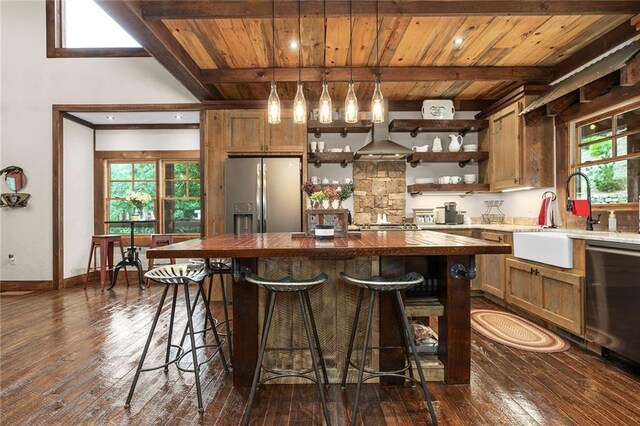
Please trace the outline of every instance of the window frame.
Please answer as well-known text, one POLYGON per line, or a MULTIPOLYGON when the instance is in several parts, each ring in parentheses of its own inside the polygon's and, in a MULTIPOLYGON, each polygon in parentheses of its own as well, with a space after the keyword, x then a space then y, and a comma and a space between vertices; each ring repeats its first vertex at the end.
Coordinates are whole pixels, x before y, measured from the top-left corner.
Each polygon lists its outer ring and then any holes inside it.
MULTIPOLYGON (((165 216, 164 202, 168 200, 172 201, 177 200, 198 200, 201 204, 200 208, 201 212, 200 219, 200 228, 202 229, 204 219, 202 215, 202 199, 201 194, 194 196, 188 196, 189 192, 189 182, 198 182, 200 185, 200 191, 202 194, 202 182, 201 178, 202 174, 202 169, 200 166, 200 161, 195 159, 163 159, 159 161, 162 172, 159 203, 158 207, 160 210, 160 218, 162 221, 162 229, 163 233, 168 234, 165 228, 164 230, 165 216), (165 164, 186 164, 186 179, 167 179, 165 175, 165 164), (166 196, 167 181, 178 182, 185 182, 185 190, 187 195, 186 197, 166 196), (193 179, 189 179, 188 164, 198 164, 200 177, 193 179)), ((197 235, 194 233, 172 233, 169 235, 197 235)))
MULTIPOLYGON (((576 172, 580 168, 636 159, 640 160, 640 152, 617 156, 617 139, 626 136, 640 134, 640 128, 634 130, 617 133, 617 123, 614 121, 616 116, 625 112, 640 109, 640 101, 636 101, 622 106, 618 106, 585 119, 578 120, 573 123, 572 154, 572 161, 570 167, 571 172, 576 172), (607 118, 611 118, 611 135, 582 144, 580 142, 580 128, 589 124, 597 122, 607 118), (599 143, 604 141, 611 141, 612 146, 611 151, 611 157, 582 163, 580 161, 580 149, 591 144, 599 143)), ((603 208, 609 210, 638 210, 638 201, 631 201, 624 203, 594 203, 592 208, 602 210, 603 208)), ((575 196, 577 182, 574 182, 570 189, 572 195, 575 196)))
POLYGON ((90 57, 150 57, 151 55, 143 48, 126 48, 122 47, 104 48, 67 48, 62 45, 64 25, 63 26, 64 14, 64 0, 45 0, 46 8, 46 50, 48 58, 90 57))

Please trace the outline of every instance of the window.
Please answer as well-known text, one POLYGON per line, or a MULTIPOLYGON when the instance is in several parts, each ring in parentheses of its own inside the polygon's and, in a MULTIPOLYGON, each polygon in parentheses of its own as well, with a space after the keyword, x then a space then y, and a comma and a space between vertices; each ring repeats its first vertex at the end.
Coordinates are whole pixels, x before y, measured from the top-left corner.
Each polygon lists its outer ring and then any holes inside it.
MULTIPOLYGON (((638 201, 640 176, 640 103, 622 110, 600 116, 587 122, 578 123, 576 133, 577 141, 575 155, 576 160, 575 169, 584 173, 588 176, 591 183, 592 199, 593 204, 621 204, 634 203, 638 201)), ((586 185, 583 179, 576 179, 576 192, 578 197, 586 197, 586 185)))
POLYGON ((46 0, 47 26, 47 57, 56 57, 141 56, 149 56, 139 43, 134 39, 93 0, 46 0))
MULTIPOLYGON (((106 217, 110 220, 115 220, 135 213, 135 209, 128 199, 131 192, 148 194, 152 199, 143 205, 142 214, 145 216, 150 213, 158 220, 156 226, 137 226, 136 234, 147 234, 156 232, 170 234, 199 234, 201 229, 200 168, 199 162, 194 160, 177 160, 123 161, 109 160, 107 166, 106 217)), ((129 234, 130 226, 109 225, 107 232, 117 234, 129 234)))

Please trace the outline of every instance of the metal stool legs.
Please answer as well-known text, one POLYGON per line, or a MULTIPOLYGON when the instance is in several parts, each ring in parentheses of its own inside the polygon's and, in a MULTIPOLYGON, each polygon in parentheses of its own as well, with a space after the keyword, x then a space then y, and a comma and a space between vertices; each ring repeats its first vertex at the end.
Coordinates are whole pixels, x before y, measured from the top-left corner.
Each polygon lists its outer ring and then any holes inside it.
MULTIPOLYGON (((357 413, 363 380, 367 352, 373 319, 373 315, 375 300, 375 293, 370 291, 369 309, 367 317, 367 321, 364 340, 361 357, 361 360, 358 372, 358 377, 356 395, 353 408, 352 419, 351 425, 355 426, 357 418, 357 413)), ((345 366, 345 370, 348 369, 350 359, 345 366)))
MULTIPOLYGON (((192 315, 192 311, 190 303, 188 284, 184 283, 185 304, 187 309, 187 324, 189 332, 191 347, 195 377, 197 395, 198 407, 199 413, 204 411, 202 400, 200 380, 199 375, 200 371, 199 364, 197 358, 197 354, 195 342, 195 333, 193 325, 192 315)), ((224 365, 226 366, 226 362, 224 365)))
MULTIPOLYGON (((207 303, 211 303, 211 296, 213 284, 215 278, 215 274, 219 276, 219 281, 222 299, 224 320, 226 334, 225 334, 227 343, 229 348, 229 356, 231 361, 233 358, 232 333, 230 325, 230 321, 228 313, 228 306, 227 302, 226 291, 223 274, 218 272, 214 272, 210 277, 209 282, 208 294, 207 299, 207 303)), ((206 331, 207 325, 208 317, 205 317, 205 321, 204 328, 206 331)))

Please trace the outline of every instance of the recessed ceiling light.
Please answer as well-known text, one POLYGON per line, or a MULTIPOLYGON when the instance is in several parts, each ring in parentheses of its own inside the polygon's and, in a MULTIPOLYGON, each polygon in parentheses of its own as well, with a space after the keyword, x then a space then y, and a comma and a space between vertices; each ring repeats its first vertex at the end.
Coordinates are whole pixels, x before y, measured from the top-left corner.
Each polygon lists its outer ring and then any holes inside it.
POLYGON ((106 115, 106 119, 109 120, 115 120, 115 116, 108 115, 107 117, 106 115))
POLYGON ((454 45, 459 46, 461 46, 463 44, 464 40, 464 38, 462 37, 456 37, 453 41, 454 45))
POLYGON ((297 49, 298 47, 298 42, 296 40, 292 40, 290 43, 290 47, 293 49, 297 49))
POLYGON ((178 114, 174 116, 175 119, 180 120, 184 117, 183 116, 178 114))
POLYGON ((588 127, 592 130, 595 130, 597 126, 595 125, 597 124, 592 124, 588 127))

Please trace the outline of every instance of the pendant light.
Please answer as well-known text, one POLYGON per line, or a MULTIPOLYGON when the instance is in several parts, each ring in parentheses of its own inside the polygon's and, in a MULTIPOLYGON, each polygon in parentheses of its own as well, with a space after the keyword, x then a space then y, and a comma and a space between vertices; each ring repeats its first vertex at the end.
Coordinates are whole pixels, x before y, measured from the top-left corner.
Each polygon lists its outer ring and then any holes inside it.
POLYGON ((306 100, 304 96, 301 78, 302 59, 301 52, 302 48, 301 35, 301 7, 300 0, 298 0, 298 71, 299 71, 296 94, 294 98, 293 115, 293 121, 297 124, 305 124, 307 119, 307 113, 306 100))
POLYGON ((358 120, 358 103, 356 95, 354 90, 353 75, 352 71, 353 69, 353 55, 352 34, 353 30, 352 25, 352 0, 350 0, 349 4, 350 8, 349 12, 350 38, 350 77, 347 95, 345 101, 345 121, 348 123, 356 123, 358 120))
POLYGON ((324 50, 323 61, 324 71, 322 85, 322 92, 319 101, 319 123, 328 124, 332 122, 332 101, 328 89, 328 85, 326 79, 326 53, 327 47, 326 43, 327 33, 326 1, 326 0, 323 1, 324 29, 324 50))
MULTIPOLYGON (((376 75, 374 92, 371 103, 372 121, 374 123, 380 123, 384 122, 385 111, 384 108, 384 98, 381 91, 380 85, 379 72, 377 72, 376 75)), ((376 64, 379 68, 379 40, 379 0, 376 0, 376 64)))
POLYGON ((281 122, 281 112, 280 101, 277 92, 275 77, 275 0, 272 0, 272 74, 271 91, 268 100, 268 123, 273 124, 277 124, 281 122))

